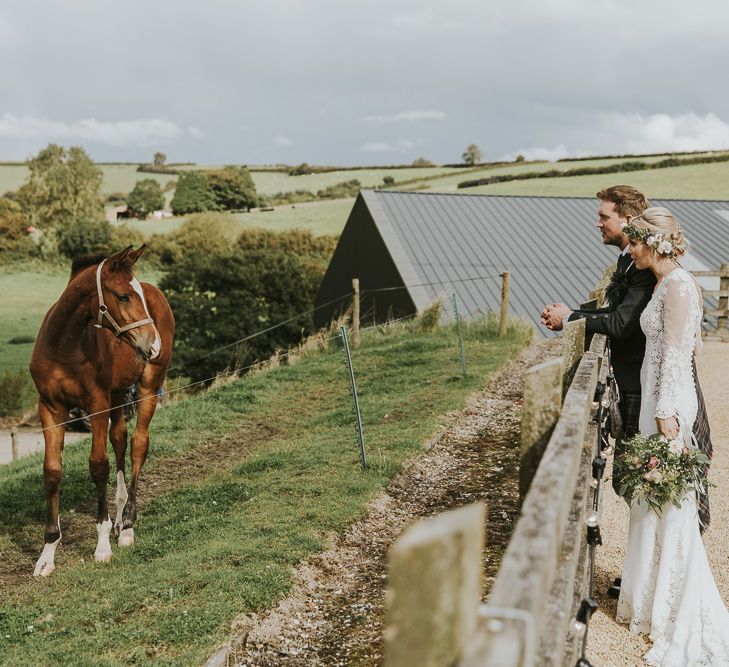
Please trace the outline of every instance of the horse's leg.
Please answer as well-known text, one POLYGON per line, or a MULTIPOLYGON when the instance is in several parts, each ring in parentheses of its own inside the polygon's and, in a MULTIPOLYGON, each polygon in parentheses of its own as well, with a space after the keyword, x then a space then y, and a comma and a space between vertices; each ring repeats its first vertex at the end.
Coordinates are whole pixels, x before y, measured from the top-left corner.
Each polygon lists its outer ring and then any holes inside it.
POLYGON ((109 426, 109 404, 104 401, 92 401, 91 406, 92 440, 91 453, 89 459, 89 467, 91 476, 96 486, 97 494, 97 508, 96 527, 98 539, 94 556, 97 562, 107 562, 111 560, 112 553, 110 542, 110 535, 112 524, 108 511, 107 496, 107 486, 110 466, 106 450, 109 426))
MULTIPOLYGON (((114 450, 116 463, 116 492, 115 496, 116 512, 116 518, 114 526, 117 537, 122 529, 122 512, 127 500, 127 494, 125 478, 125 458, 127 447, 127 427, 123 407, 113 407, 110 414, 111 421, 110 428, 110 439, 114 450)), ((125 392, 115 392, 112 396, 112 405, 121 406, 124 400, 125 392)))
POLYGON ((164 370, 149 365, 145 371, 139 386, 138 411, 136 425, 131 438, 131 453, 132 469, 128 497, 123 513, 123 528, 119 536, 119 546, 127 546, 134 543, 134 525, 136 518, 136 504, 139 476, 147 455, 149 444, 148 428, 157 406, 157 390, 161 385, 164 378, 164 370))
POLYGON ((41 400, 39 404, 39 414, 42 425, 45 445, 44 464, 44 484, 47 502, 47 510, 43 551, 35 566, 34 576, 49 576, 55 569, 54 559, 56 550, 61 538, 59 510, 60 487, 62 471, 62 456, 65 426, 53 426, 63 422, 67 419, 68 411, 62 408, 57 408, 53 410, 41 400))

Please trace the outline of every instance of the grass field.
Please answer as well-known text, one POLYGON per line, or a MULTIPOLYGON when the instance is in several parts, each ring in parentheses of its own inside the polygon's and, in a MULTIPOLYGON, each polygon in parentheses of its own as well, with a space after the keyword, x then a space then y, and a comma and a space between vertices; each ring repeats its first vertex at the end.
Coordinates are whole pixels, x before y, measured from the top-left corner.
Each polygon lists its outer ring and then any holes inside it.
MULTIPOLYGON (((646 193, 649 198, 699 199, 729 199, 729 162, 703 164, 653 170, 610 174, 515 181, 464 189, 458 192, 466 194, 539 195, 554 196, 580 196, 593 197, 600 189, 619 183, 629 184, 646 193)), ((435 190, 440 189, 440 181, 435 181, 430 187, 435 190)))
MULTIPOLYGON (((34 343, 16 344, 8 344, 9 340, 17 336, 30 336, 35 337, 45 314, 52 304, 56 302, 68 282, 70 267, 68 271, 59 267, 48 269, 30 266, 26 270, 0 271, 0 293, 2 297, 2 317, 0 321, 0 374, 7 369, 17 370, 28 366, 34 343)), ((148 282, 156 282, 159 278, 157 273, 140 271, 140 278, 148 282)))
MULTIPOLYGON (((570 162, 548 162, 508 165, 474 170, 470 173, 433 179, 407 188, 421 186, 437 191, 457 191, 458 183, 469 180, 504 174, 515 175, 524 173, 557 170, 564 171, 577 168, 588 167, 608 166, 634 160, 648 163, 652 163, 665 159, 669 155, 635 158, 616 158, 597 160, 589 160, 570 162)), ((497 185, 507 189, 511 187, 516 188, 528 184, 535 188, 544 178, 525 181, 509 182, 497 185)), ((614 178, 620 178, 621 174, 608 174, 603 176, 612 183, 618 182, 614 178)), ((460 189, 461 193, 479 192, 477 188, 460 189)), ((716 163, 707 165, 702 165, 710 168, 722 166, 728 163, 716 163)), ((519 191, 508 192, 499 190, 499 194, 523 194, 519 191)), ((649 173, 662 174, 665 170, 661 169, 649 173)), ((587 177, 570 177, 564 181, 576 178, 589 178, 587 177)), ((561 181, 556 177, 555 182, 561 181)))
POLYGON ((450 326, 426 335, 415 323, 363 331, 362 346, 354 356, 370 465, 365 473, 359 467, 347 378, 339 347, 333 342, 328 352, 312 354, 296 365, 250 376, 200 397, 174 403, 159 411, 151 427, 152 447, 142 484, 136 546, 123 551, 115 548, 111 565, 95 565, 92 556, 95 540, 91 483, 88 475, 87 444, 69 446, 65 451, 60 520, 65 535, 57 554, 57 572, 47 580, 33 580, 30 573, 42 545, 43 496, 40 481, 41 459, 37 456, 0 468, 0 661, 5 665, 67 664, 112 666, 126 664, 201 665, 225 637, 235 616, 270 608, 290 590, 292 566, 324 548, 330 533, 342 531, 397 472, 401 464, 437 428, 446 412, 462 408, 465 398, 526 343, 532 330, 514 323, 507 338, 497 338, 497 318, 465 326, 469 378, 462 379, 455 334, 450 326))
MULTIPOLYGON (((236 238, 243 229, 253 227, 279 231, 297 228, 308 230, 317 235, 328 234, 340 235, 352 208, 355 199, 337 199, 278 206, 272 211, 253 210, 247 213, 225 213, 215 214, 226 234, 232 239, 236 238)), ((131 220, 126 223, 148 236, 157 233, 168 233, 180 227, 187 218, 181 217, 155 221, 145 221, 131 220)))

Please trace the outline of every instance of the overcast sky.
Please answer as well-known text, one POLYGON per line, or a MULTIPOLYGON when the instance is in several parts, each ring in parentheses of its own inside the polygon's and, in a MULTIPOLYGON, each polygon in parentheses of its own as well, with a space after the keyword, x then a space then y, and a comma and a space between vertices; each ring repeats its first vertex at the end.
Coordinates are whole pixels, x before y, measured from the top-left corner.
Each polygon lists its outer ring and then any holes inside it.
POLYGON ((406 164, 421 156, 439 163, 458 161, 468 143, 479 144, 487 160, 516 157, 553 158, 576 155, 729 148, 729 2, 725 0, 537 0, 202 0, 0 0, 0 160, 25 159, 49 142, 82 145, 99 161, 143 161, 160 149, 170 160, 208 163, 406 164))

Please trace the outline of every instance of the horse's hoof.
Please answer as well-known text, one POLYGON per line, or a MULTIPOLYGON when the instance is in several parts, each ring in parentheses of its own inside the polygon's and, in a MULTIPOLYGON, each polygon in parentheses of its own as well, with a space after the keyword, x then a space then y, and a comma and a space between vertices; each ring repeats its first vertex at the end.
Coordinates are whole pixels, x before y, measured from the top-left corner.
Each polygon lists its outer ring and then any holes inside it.
POLYGON ((130 546, 134 544, 134 528, 128 528, 122 530, 119 535, 118 539, 118 543, 119 547, 123 547, 130 546))
POLYGON ((94 556, 96 562, 109 562, 112 557, 112 551, 109 537, 112 527, 111 520, 107 518, 103 523, 97 523, 96 525, 98 536, 98 541, 94 556))
POLYGON ((43 562, 40 560, 35 564, 34 574, 33 572, 34 577, 47 577, 51 575, 55 570, 55 566, 53 562, 43 562))
POLYGON ((112 558, 112 554, 111 551, 105 552, 107 551, 97 551, 94 555, 95 561, 100 563, 105 562, 110 562, 112 558))
POLYGON ((34 576, 49 577, 55 569, 55 563, 54 565, 56 548, 60 542, 60 536, 55 542, 45 544, 43 551, 36 563, 34 571, 34 576))

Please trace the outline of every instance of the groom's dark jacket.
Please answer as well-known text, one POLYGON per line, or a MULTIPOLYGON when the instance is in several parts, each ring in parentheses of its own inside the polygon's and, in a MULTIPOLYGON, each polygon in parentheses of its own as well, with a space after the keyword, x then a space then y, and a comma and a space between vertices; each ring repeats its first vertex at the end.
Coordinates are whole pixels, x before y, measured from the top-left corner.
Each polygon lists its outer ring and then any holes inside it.
POLYGON ((641 394, 640 371, 645 352, 646 341, 639 322, 640 315, 650 300, 656 284, 656 278, 650 270, 637 270, 629 254, 624 254, 618 260, 617 267, 606 290, 607 307, 593 310, 578 310, 573 312, 569 320, 586 319, 586 333, 599 333, 607 335, 610 340, 612 364, 615 378, 622 393, 641 394))

